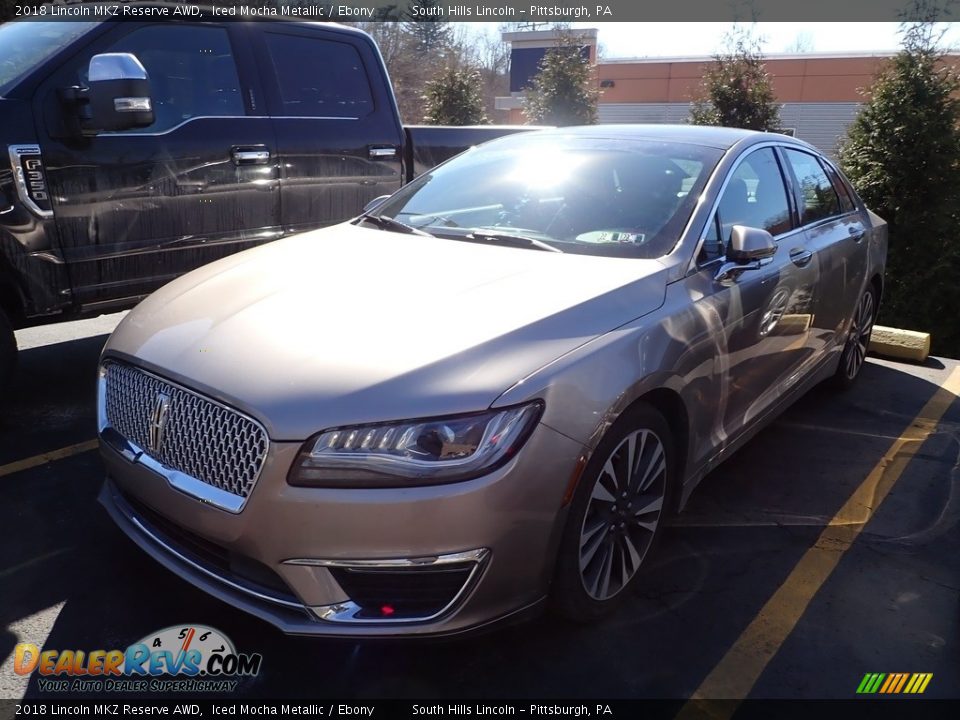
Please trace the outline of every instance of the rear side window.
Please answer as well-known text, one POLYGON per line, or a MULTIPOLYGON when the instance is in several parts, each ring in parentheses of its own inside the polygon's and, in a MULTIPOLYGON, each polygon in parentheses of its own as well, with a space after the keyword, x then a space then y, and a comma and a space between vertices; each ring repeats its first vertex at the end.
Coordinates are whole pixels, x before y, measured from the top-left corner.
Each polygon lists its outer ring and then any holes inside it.
POLYGON ((841 210, 845 213, 853 211, 855 206, 849 190, 835 169, 828 163, 820 161, 830 179, 839 198, 841 210))
POLYGON ((840 206, 837 194, 817 158, 807 153, 786 148, 785 153, 799 185, 801 200, 801 221, 804 225, 840 214, 840 206))
POLYGON ((286 116, 330 118, 361 118, 373 112, 372 92, 359 52, 350 44, 322 39, 275 33, 265 33, 266 42, 273 67, 281 103, 280 114, 286 116))
POLYGON ((163 132, 194 117, 244 116, 245 110, 237 70, 226 29, 191 25, 179 25, 171 23, 144 27, 131 32, 109 48, 108 52, 127 52, 135 54, 148 72, 154 104, 155 120, 154 125, 131 132, 163 132))

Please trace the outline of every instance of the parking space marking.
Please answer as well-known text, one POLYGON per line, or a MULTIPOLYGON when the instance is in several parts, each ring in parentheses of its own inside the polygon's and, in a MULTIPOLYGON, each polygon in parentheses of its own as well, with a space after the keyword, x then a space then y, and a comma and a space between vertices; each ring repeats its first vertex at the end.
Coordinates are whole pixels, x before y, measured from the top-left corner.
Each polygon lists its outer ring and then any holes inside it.
POLYGON ((62 548, 43 554, 11 567, 0 571, 0 579, 3 579, 29 567, 43 562, 49 559, 60 555, 66 552, 66 548, 62 548))
POLYGON ((797 624, 813 599, 866 525, 858 519, 874 515, 922 444, 937 428, 939 420, 960 394, 960 367, 955 367, 945 381, 839 510, 813 546, 809 548, 788 576, 693 694, 677 715, 678 720, 707 717, 730 718, 736 710, 739 702, 749 695, 760 676, 797 624))
POLYGON ((90 451, 97 448, 98 440, 90 440, 41 454, 0 466, 0 477, 23 471, 74 455, 90 451))

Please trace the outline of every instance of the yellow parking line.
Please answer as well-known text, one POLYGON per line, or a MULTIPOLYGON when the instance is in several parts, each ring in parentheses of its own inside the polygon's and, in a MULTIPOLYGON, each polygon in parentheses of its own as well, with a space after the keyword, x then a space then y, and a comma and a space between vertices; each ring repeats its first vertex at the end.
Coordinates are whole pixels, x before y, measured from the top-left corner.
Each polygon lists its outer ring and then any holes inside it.
POLYGON ((739 701, 747 697, 762 673, 794 628, 817 592, 823 585, 865 525, 858 522, 847 524, 852 520, 875 514, 924 440, 934 432, 940 419, 960 393, 960 367, 956 367, 907 428, 893 443, 870 473, 839 510, 815 543, 803 556, 786 579, 704 680, 678 714, 677 719, 687 720, 701 717, 728 718, 736 711, 739 701), (708 702, 725 699, 729 702, 708 702))
POLYGON ((43 465, 61 459, 95 449, 98 445, 97 440, 89 440, 28 458, 16 461, 12 463, 0 466, 0 477, 43 465))

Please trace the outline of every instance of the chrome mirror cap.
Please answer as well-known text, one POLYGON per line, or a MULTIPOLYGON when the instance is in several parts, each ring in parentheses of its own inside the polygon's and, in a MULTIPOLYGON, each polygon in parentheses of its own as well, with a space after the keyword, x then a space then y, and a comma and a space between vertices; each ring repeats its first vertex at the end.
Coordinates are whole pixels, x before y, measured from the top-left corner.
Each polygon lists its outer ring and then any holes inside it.
POLYGON ((92 56, 88 68, 88 82, 96 82, 128 79, 133 80, 144 80, 148 79, 147 71, 137 57, 130 53, 104 53, 92 56))

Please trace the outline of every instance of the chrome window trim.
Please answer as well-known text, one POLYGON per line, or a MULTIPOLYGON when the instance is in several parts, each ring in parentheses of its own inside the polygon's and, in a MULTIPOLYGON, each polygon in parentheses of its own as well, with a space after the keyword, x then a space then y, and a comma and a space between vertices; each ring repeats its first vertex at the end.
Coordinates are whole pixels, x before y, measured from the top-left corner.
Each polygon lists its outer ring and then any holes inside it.
MULTIPOLYGON (((685 275, 690 275, 701 271, 708 263, 702 266, 696 262, 704 243, 708 225, 711 219, 716 215, 720 201, 733 175, 745 159, 756 151, 767 148, 773 148, 775 153, 777 148, 796 147, 788 143, 769 141, 748 146, 734 162, 728 171, 716 196, 699 235, 693 254, 688 264, 685 275)), ((801 225, 786 232, 773 237, 778 243, 780 238, 784 238, 798 230, 803 230, 801 225)), ((782 178, 789 207, 790 202, 791 190, 786 183, 786 178, 782 178)), ((785 171, 780 167, 781 177, 785 171)))
POLYGON ((170 486, 204 503, 233 514, 239 514, 254 491, 263 472, 270 450, 270 438, 262 423, 235 408, 215 400, 206 395, 148 371, 138 366, 107 358, 98 369, 97 392, 97 425, 100 438, 132 463, 138 463, 164 478, 170 486), (165 466, 152 457, 143 449, 123 436, 108 423, 106 412, 106 385, 105 376, 106 366, 111 363, 124 364, 160 382, 170 385, 234 414, 252 423, 262 431, 265 440, 264 459, 251 485, 246 498, 223 490, 190 475, 165 466))
POLYGON ((281 116, 259 115, 205 115, 188 118, 165 130, 157 132, 130 132, 122 131, 98 133, 96 138, 127 137, 156 137, 166 135, 175 131, 194 121, 203 120, 239 120, 243 119, 304 120, 333 120, 358 121, 360 117, 318 116, 281 116))
MULTIPOLYGON (((44 210, 38 206, 29 194, 22 166, 19 159, 21 154, 36 154, 42 157, 41 149, 38 144, 13 144, 8 146, 8 154, 18 197, 23 204, 33 213, 43 219, 49 219, 53 217, 53 210, 44 210)), ((46 168, 43 166, 43 178, 46 183, 46 168)))
POLYGON ((391 619, 387 618, 360 618, 355 616, 363 609, 351 600, 323 606, 307 606, 320 620, 331 623, 365 625, 386 625, 430 622, 446 614, 456 607, 474 586, 490 555, 490 551, 485 548, 429 557, 390 559, 364 560, 333 560, 302 558, 287 560, 282 564, 331 568, 349 568, 354 567, 363 569, 378 568, 391 569, 440 566, 459 563, 470 562, 474 564, 460 589, 446 605, 436 612, 429 615, 391 619))

